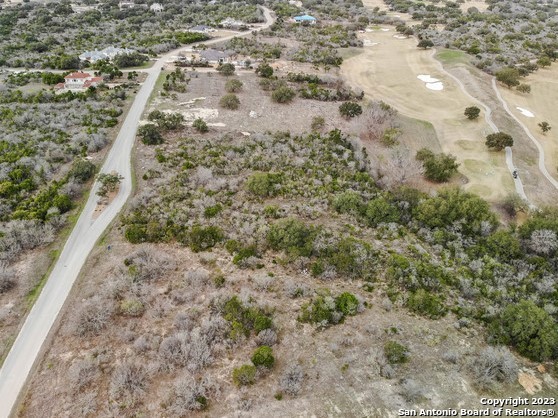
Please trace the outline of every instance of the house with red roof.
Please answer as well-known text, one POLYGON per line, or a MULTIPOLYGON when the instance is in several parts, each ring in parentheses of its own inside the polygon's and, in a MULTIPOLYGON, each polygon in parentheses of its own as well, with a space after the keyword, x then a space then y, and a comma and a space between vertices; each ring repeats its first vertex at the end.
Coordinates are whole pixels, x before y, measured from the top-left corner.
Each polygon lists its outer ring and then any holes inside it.
POLYGON ((56 89, 63 89, 63 88, 71 90, 83 90, 89 87, 95 87, 103 82, 103 78, 94 76, 85 72, 79 71, 68 74, 64 77, 65 81, 64 83, 60 83, 55 86, 56 89))

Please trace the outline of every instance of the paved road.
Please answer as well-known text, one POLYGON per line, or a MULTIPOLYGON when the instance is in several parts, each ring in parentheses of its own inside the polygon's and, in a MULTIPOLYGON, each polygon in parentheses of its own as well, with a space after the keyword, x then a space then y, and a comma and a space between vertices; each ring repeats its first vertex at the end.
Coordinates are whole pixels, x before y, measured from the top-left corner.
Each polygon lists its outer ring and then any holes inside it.
MULTIPOLYGON (((96 206, 97 198, 95 194, 99 186, 95 183, 88 200, 52 271, 44 288, 25 321, 0 371, 0 418, 6 418, 15 412, 19 394, 24 386, 35 362, 38 358, 41 348, 89 254, 101 235, 118 214, 131 194, 132 188, 131 165, 131 152, 135 139, 138 123, 155 85, 163 64, 180 50, 176 50, 168 53, 161 57, 152 68, 145 70, 147 77, 137 94, 117 137, 102 167, 101 172, 116 171, 124 176, 117 195, 108 207, 94 220, 93 215, 96 206)), ((267 22, 256 30, 261 30, 268 27, 274 22, 269 9, 263 8, 267 22)), ((236 36, 250 35, 251 31, 241 34, 207 41, 203 44, 211 44, 224 41, 236 36)))
MULTIPOLYGON (((492 109, 487 105, 485 103, 474 97, 469 93, 464 85, 459 78, 448 72, 438 60, 434 60, 438 63, 439 68, 447 75, 453 79, 460 87, 464 94, 471 99, 471 101, 478 103, 484 110, 484 117, 486 122, 494 133, 499 132, 499 130, 492 118, 492 109)), ((535 207, 529 200, 524 190, 523 184, 519 175, 515 179, 513 176, 513 172, 517 170, 513 162, 513 155, 511 147, 506 147, 505 151, 506 155, 506 163, 514 182, 516 193, 524 200, 529 203, 530 208, 535 207)), ((432 56, 437 52, 434 49, 432 56)))

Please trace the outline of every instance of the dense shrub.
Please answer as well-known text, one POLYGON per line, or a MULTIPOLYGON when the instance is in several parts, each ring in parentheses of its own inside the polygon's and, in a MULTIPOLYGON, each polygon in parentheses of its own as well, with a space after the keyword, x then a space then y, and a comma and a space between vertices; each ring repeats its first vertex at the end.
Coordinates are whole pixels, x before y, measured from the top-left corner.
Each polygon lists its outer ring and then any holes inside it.
POLYGON ((258 75, 264 78, 270 78, 272 77, 274 72, 272 67, 271 67, 268 63, 264 62, 260 64, 259 64, 255 71, 258 75))
POLYGON ((491 337, 494 341, 505 344, 514 346, 518 352, 534 361, 544 361, 558 357, 558 327, 555 320, 543 309, 538 307, 531 301, 524 300, 516 304, 508 305, 499 316, 494 319, 491 328, 491 337))
POLYGON ((349 119, 361 115, 363 110, 360 104, 353 102, 344 102, 346 103, 342 103, 339 107, 339 112, 344 118, 349 119))
POLYGON ((256 367, 252 365, 244 365, 234 369, 232 375, 233 381, 235 385, 240 386, 252 385, 255 381, 256 373, 256 367))
POLYGON ((163 143, 163 138, 156 124, 149 123, 139 127, 138 131, 138 135, 139 135, 143 143, 147 145, 158 145, 163 143))
POLYGON ((235 295, 224 304, 222 310, 223 316, 231 325, 231 331, 230 336, 234 341, 242 337, 248 337, 253 330, 257 334, 266 329, 272 328, 273 322, 270 314, 258 307, 254 306, 245 306, 235 295))
POLYGON ((303 305, 301 313, 297 319, 301 322, 316 324, 319 327, 325 327, 343 322, 346 316, 354 316, 359 312, 360 304, 357 298, 351 293, 345 292, 334 298, 328 295, 322 296, 318 296, 311 302, 303 305))
POLYGON ((359 193, 352 191, 347 191, 340 194, 335 195, 333 200, 332 205, 335 210, 340 213, 345 213, 353 215, 359 215, 363 212, 364 208, 364 202, 362 197, 359 193))
POLYGON ((275 250, 283 250, 292 255, 303 255, 307 256, 311 254, 313 240, 315 233, 315 227, 305 225, 302 221, 292 218, 280 220, 271 225, 267 236, 267 240, 271 248, 275 250))
POLYGON ((69 174, 72 177, 79 183, 84 183, 91 179, 95 173, 96 169, 95 165, 89 161, 84 159, 80 159, 75 161, 69 174))
POLYGON ((225 64, 220 64, 217 69, 217 71, 221 74, 225 76, 230 76, 234 75, 235 71, 235 67, 233 64, 229 63, 223 63, 225 64))
POLYGON ((282 173, 254 173, 247 179, 246 186, 249 191, 255 195, 261 197, 269 197, 277 195, 279 191, 279 187, 282 181, 283 177, 282 173))
POLYGON ((416 219, 425 225, 432 228, 439 228, 448 227, 452 225, 459 224, 462 232, 468 235, 476 235, 482 232, 489 232, 496 226, 497 222, 495 214, 491 211, 488 203, 477 196, 463 191, 458 188, 447 188, 441 189, 436 197, 425 199, 419 203, 414 212, 416 219))
POLYGON ((280 87, 273 91, 271 97, 274 102, 281 103, 287 103, 291 102, 294 97, 296 96, 296 92, 290 88, 286 86, 280 86, 280 87))
POLYGON ((236 95, 231 93, 225 95, 221 98, 219 103, 221 107, 223 107, 230 110, 237 110, 240 104, 240 101, 236 95))
POLYGON ((394 341, 387 341, 384 346, 384 354, 389 364, 399 364, 406 363, 409 358, 409 351, 407 347, 394 341))
POLYGON ((492 387, 497 383, 512 383, 517 379, 518 371, 518 367, 512 354, 506 347, 488 347, 475 356, 471 364, 471 370, 477 384, 484 388, 488 389, 492 387))
POLYGON ((251 358, 252 363, 257 367, 260 366, 270 369, 274 366, 275 360, 273 354, 273 350, 268 346, 263 345, 257 348, 251 358))
POLYGON ((193 121, 192 126, 194 128, 199 132, 201 133, 205 133, 208 132, 209 129, 207 124, 202 118, 198 118, 193 121))
POLYGON ((199 225, 195 225, 190 229, 188 236, 188 243, 190 247, 194 252, 198 252, 202 251, 207 250, 214 247, 219 242, 223 241, 224 237, 224 233, 219 227, 215 226, 210 226, 204 227, 199 225))
POLYGON ((226 82, 225 86, 225 90, 229 93, 234 93, 238 92, 242 90, 243 84, 240 80, 236 79, 231 79, 226 82))
POLYGON ((383 197, 379 197, 368 202, 365 209, 365 217, 370 226, 377 227, 381 223, 386 223, 397 222, 400 220, 400 216, 399 211, 395 205, 390 203, 383 197))
POLYGON ((447 313, 447 309, 443 303, 442 299, 440 297, 430 293, 423 289, 420 289, 410 295, 407 301, 407 307, 412 311, 420 315, 433 319, 437 319, 442 317, 447 313))

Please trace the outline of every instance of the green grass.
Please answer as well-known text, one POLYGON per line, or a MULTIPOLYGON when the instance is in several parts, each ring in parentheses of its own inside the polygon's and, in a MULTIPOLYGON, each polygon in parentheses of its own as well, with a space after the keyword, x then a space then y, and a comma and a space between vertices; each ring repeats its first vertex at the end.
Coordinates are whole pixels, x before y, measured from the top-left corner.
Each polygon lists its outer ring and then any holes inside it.
POLYGON ((0 367, 2 366, 15 340, 15 336, 13 335, 8 335, 1 345, 5 346, 2 349, 2 354, 0 357, 0 367))
POLYGON ((399 113, 398 118, 399 126, 402 132, 402 133, 398 140, 406 149, 417 151, 422 148, 425 147, 435 152, 442 152, 441 147, 435 130, 432 124, 428 121, 411 118, 399 113))
POLYGON ((449 64, 468 63, 470 60, 468 55, 464 51, 444 49, 437 53, 435 57, 437 59, 444 64, 449 64))
POLYGON ((168 71, 164 71, 163 69, 160 74, 153 89, 149 98, 147 102, 145 110, 147 111, 147 110, 152 102, 159 93, 163 88, 163 85, 166 80, 166 76, 171 73, 168 71))

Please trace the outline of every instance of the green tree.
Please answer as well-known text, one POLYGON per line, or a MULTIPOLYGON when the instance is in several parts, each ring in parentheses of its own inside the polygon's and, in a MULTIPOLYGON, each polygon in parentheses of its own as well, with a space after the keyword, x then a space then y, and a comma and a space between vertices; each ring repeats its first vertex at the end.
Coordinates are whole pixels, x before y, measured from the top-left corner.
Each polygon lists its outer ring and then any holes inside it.
POLYGON ((413 212, 415 218, 423 224, 431 228, 443 228, 455 224, 460 224, 464 235, 477 236, 486 225, 490 228, 494 228, 497 224, 497 219, 494 213, 490 209, 490 205, 484 200, 473 194, 465 192, 456 187, 448 187, 440 190, 437 196, 421 200, 413 212))
POLYGON ((42 82, 45 84, 49 85, 53 85, 59 83, 63 83, 65 80, 63 75, 61 74, 54 73, 50 72, 43 72, 41 75, 42 82))
POLYGON ((352 316, 356 315, 358 311, 359 303, 358 299, 352 294, 347 292, 344 292, 335 298, 335 302, 336 310, 343 313, 344 316, 352 316))
POLYGON ((240 101, 238 97, 234 94, 230 93, 225 95, 221 98, 219 103, 221 107, 232 110, 237 110, 240 105, 240 101))
POLYGON ((486 137, 486 141, 485 143, 487 147, 495 150, 496 151, 502 151, 505 147, 509 147, 513 146, 514 141, 511 135, 501 132, 490 134, 486 137))
POLYGON ((342 116, 347 119, 348 119, 361 115, 363 110, 360 104, 353 102, 343 102, 339 107, 339 111, 342 116))
POLYGON ((157 145, 163 143, 163 138, 156 124, 151 123, 143 125, 138 129, 138 134, 144 144, 149 145, 157 145))
POLYGON ((491 329, 491 336, 493 340, 499 343, 508 344, 514 346, 519 353, 534 361, 544 361, 558 357, 558 327, 555 320, 543 309, 538 307, 531 301, 524 300, 520 302, 508 305, 498 317, 493 322, 491 329))
POLYGON ((84 183, 88 181, 95 173, 96 169, 95 165, 89 161, 84 159, 79 160, 75 161, 69 174, 72 177, 79 183, 84 183))
POLYGON ((478 118, 481 110, 476 106, 470 106, 465 109, 464 114, 469 120, 474 120, 478 118))
POLYGON ((108 193, 116 191, 123 177, 116 173, 102 173, 98 175, 97 179, 100 184, 100 186, 96 194, 101 197, 107 197, 108 193))
POLYGON ((425 148, 423 148, 417 152, 416 159, 422 162, 425 171, 424 174, 428 180, 439 183, 446 182, 456 173, 459 166, 454 156, 442 153, 436 154, 425 148))
POLYGON ((551 59, 547 56, 543 56, 537 60, 537 64, 541 67, 547 67, 551 65, 551 59))
POLYGON ((426 50, 427 49, 434 46, 434 44, 431 40, 427 39, 421 39, 417 45, 418 48, 422 48, 426 50))
POLYGON ((229 63, 224 63, 226 64, 221 64, 217 67, 217 71, 221 74, 225 76, 230 76, 234 75, 235 71, 235 67, 233 64, 229 63))
POLYGON ((262 366, 268 369, 270 369, 274 366, 275 360, 272 349, 268 346, 263 345, 257 348, 251 358, 252 363, 257 367, 262 366))
POLYGON ((509 88, 520 85, 519 77, 520 79, 520 74, 517 69, 508 67, 509 68, 504 68, 496 72, 495 76, 498 81, 504 84, 509 88))
POLYGON ((538 125, 540 128, 543 134, 545 134, 551 130, 551 127, 549 123, 545 121, 541 122, 538 125))
POLYGON ((366 219, 371 226, 376 227, 381 223, 385 223, 398 222, 400 219, 400 215, 398 210, 396 206, 391 204, 383 197, 381 197, 374 199, 370 200, 366 206, 365 213, 366 219))

